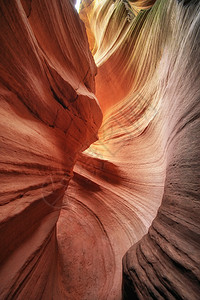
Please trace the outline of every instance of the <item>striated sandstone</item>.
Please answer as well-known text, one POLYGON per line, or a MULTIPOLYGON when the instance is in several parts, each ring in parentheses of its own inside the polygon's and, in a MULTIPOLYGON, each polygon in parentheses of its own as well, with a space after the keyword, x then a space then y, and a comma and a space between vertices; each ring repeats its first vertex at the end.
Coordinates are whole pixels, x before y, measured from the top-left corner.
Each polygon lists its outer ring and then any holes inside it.
POLYGON ((56 232, 56 223, 59 216, 62 199, 72 174, 72 170, 77 154, 87 148, 89 144, 97 139, 97 131, 100 125, 102 116, 94 92, 94 77, 96 73, 96 67, 89 49, 85 29, 72 5, 67 1, 0 1, 0 41, 0 59, 1 63, 0 76, 0 88, 1 100, 0 104, 1 140, 0 152, 1 196, 1 214, 0 229, 1 241, 0 258, 1 262, 0 275, 0 299, 62 299, 62 289, 59 285, 58 256, 56 232))
POLYGON ((199 276, 199 132, 199 78, 200 74, 199 51, 200 7, 198 1, 148 0, 132 1, 82 0, 80 15, 86 26, 86 30, 69 1, 60 0, 2 1, 0 3, 1 44, 1 67, 0 71, 1 93, 1 222, 0 228, 2 240, 0 254, 1 299, 68 299, 81 300, 158 299, 198 299, 200 293, 199 276), (102 116, 98 102, 103 112, 103 121, 101 126, 102 116))
MULTIPOLYGON (((72 179, 68 192, 68 206, 71 200, 82 203, 101 221, 100 228, 103 224, 105 239, 109 239, 112 246, 112 253, 108 252, 112 275, 107 279, 107 283, 102 283, 103 294, 95 298, 106 299, 120 299, 121 258, 132 244, 133 245, 124 257, 123 264, 123 299, 197 299, 199 294, 199 184, 198 176, 199 172, 199 71, 199 6, 195 2, 186 7, 176 1, 156 1, 152 9, 138 13, 130 12, 134 14, 130 22, 125 1, 105 1, 103 7, 101 1, 94 1, 89 5, 84 1, 80 16, 88 19, 85 26, 91 26, 86 30, 97 39, 90 44, 98 69, 96 84, 97 96, 105 116, 99 132, 99 140, 90 146, 78 160, 74 170, 82 177, 72 179), (150 231, 141 241, 137 243, 148 230, 150 231), (106 284, 112 283, 112 288, 106 284)), ((98 249, 94 247, 93 256, 98 249)))

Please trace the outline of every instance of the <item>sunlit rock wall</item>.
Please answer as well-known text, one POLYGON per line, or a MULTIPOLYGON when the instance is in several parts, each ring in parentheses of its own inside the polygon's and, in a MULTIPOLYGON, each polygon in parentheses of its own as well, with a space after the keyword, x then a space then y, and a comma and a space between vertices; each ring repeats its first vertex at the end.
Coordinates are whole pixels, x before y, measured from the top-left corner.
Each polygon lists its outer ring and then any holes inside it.
POLYGON ((62 280, 59 269, 58 250, 56 234, 56 223, 59 216, 62 199, 72 174, 72 170, 77 154, 97 139, 97 131, 100 125, 102 116, 94 94, 94 77, 96 73, 96 67, 89 49, 85 29, 77 14, 69 1, 56 0, 38 1, 14 1, 0 0, 0 9, 0 128, 1 132, 0 151, 0 196, 0 234, 1 238, 0 251, 0 299, 67 299, 62 287, 62 280))
MULTIPOLYGON (((103 123, 99 131, 99 140, 90 147, 79 159, 75 167, 75 175, 71 182, 65 199, 66 205, 59 220, 58 228, 67 228, 71 224, 85 229, 79 245, 80 236, 71 239, 79 255, 72 255, 73 259, 80 260, 81 270, 85 275, 73 284, 77 287, 83 286, 82 299, 121 299, 121 260, 126 251, 146 234, 150 226, 149 233, 141 242, 130 249, 124 259, 124 273, 123 296, 127 299, 197 299, 199 294, 199 209, 198 199, 199 195, 199 129, 199 7, 196 1, 185 6, 177 1, 157 1, 151 9, 139 11, 154 3, 147 1, 137 1, 128 4, 127 1, 82 1, 82 8, 80 15, 86 25, 91 49, 98 67, 98 73, 96 79, 96 93, 104 114, 103 123), (84 220, 74 217, 77 210, 81 216, 84 210, 84 220), (163 203, 156 218, 158 209, 162 201, 163 203), (90 295, 84 294, 90 289, 90 295), (86 286, 85 282, 93 283, 86 286), (71 217, 69 223, 67 216, 71 217)), ((77 263, 75 280, 77 280, 80 269, 77 263)), ((71 238, 74 232, 69 229, 68 234, 71 238)))
POLYGON ((1 178, 1 246, 0 291, 1 299, 53 299, 94 300, 147 299, 198 299, 200 293, 199 286, 199 137, 199 47, 200 9, 198 1, 152 0, 129 1, 91 0, 82 1, 80 16, 86 25, 86 30, 69 1, 60 0, 4 1, 0 0, 1 54, 1 178), (102 117, 96 97, 104 114, 102 124, 98 132, 102 117), (97 68, 94 63, 89 47, 92 52, 97 68))

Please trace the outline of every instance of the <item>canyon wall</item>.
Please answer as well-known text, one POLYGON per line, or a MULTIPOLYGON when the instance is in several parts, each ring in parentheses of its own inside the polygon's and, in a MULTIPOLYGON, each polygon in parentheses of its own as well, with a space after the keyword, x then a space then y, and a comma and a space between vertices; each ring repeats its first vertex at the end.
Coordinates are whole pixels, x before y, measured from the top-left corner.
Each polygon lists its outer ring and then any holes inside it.
MULTIPOLYGON (((123 258, 123 299, 197 299, 199 294, 199 170, 199 75, 200 70, 199 61, 199 6, 196 1, 188 3, 175 1, 157 1, 151 9, 139 11, 154 3, 149 1, 135 1, 128 3, 124 1, 82 1, 82 7, 80 14, 86 25, 91 49, 98 67, 96 82, 96 94, 104 114, 103 123, 99 131, 99 140, 90 146, 79 159, 75 167, 78 176, 72 179, 68 192, 68 200, 76 194, 76 199, 85 205, 89 212, 100 220, 99 229, 103 224, 102 245, 105 239, 110 240, 112 253, 107 252, 112 270, 112 278, 102 264, 108 282, 102 283, 102 294, 96 299, 120 299, 121 272, 120 268, 121 258, 132 244, 133 245, 123 258)), ((96 248, 88 250, 96 256, 96 248)))
POLYGON ((79 20, 78 15, 69 1, 17 1, 4 1, 0 0, 0 59, 1 63, 0 74, 0 88, 1 100, 0 104, 1 140, 0 152, 1 196, 1 212, 0 231, 1 241, 0 258, 1 262, 0 275, 0 299, 66 299, 66 295, 61 293, 62 288, 59 278, 59 269, 56 230, 56 223, 59 217, 62 199, 70 179, 77 154, 97 139, 97 132, 102 120, 102 114, 94 93, 94 77, 96 73, 96 67, 88 45, 84 24, 79 20))
POLYGON ((200 72, 199 51, 200 6, 198 1, 152 0, 128 1, 82 0, 80 18, 84 21, 86 29, 69 1, 59 0, 6 1, 0 0, 1 46, 1 107, 1 222, 0 228, 2 240, 0 253, 1 261, 0 275, 1 279, 0 295, 2 299, 63 299, 86 300, 153 299, 197 299, 200 293, 199 276, 199 189, 199 100, 200 96, 199 83, 200 72))

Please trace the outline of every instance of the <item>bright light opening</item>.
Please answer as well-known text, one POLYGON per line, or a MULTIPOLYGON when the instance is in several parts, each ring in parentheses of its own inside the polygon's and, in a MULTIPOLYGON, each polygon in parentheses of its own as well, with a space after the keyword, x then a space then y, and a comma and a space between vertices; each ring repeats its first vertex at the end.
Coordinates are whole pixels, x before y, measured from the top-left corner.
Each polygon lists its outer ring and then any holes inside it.
POLYGON ((81 0, 77 0, 75 7, 78 12, 79 12, 79 9, 81 0))

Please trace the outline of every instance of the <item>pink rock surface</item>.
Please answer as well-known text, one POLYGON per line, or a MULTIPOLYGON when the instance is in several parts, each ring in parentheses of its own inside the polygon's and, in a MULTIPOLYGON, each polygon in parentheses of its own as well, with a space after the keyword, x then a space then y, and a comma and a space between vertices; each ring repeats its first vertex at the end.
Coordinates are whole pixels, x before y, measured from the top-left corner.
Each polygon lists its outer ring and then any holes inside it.
MULTIPOLYGON (((187 7, 172 1, 157 1, 151 10, 142 12, 130 21, 127 16, 127 5, 121 1, 111 2, 106 0, 103 6, 101 1, 94 1, 88 6, 89 1, 85 1, 82 14, 86 20, 87 32, 96 37, 96 41, 90 40, 91 46, 98 69, 96 88, 99 102, 104 112, 104 118, 99 133, 99 140, 92 145, 77 162, 75 170, 79 177, 75 176, 70 183, 67 201, 69 210, 71 210, 70 202, 83 203, 86 211, 90 211, 101 221, 99 228, 103 227, 105 237, 98 235, 98 239, 110 241, 112 249, 105 257, 106 266, 113 269, 109 277, 105 275, 107 282, 102 282, 101 294, 97 294, 91 287, 91 296, 87 299, 120 299, 121 275, 121 258, 132 244, 133 245, 124 257, 123 264, 123 299, 198 299, 199 293, 199 189, 199 86, 199 50, 197 44, 199 37, 199 7, 192 3, 187 7)), ((98 245, 92 249, 88 243, 88 252, 97 253, 98 245)), ((103 262, 97 268, 107 275, 103 262)), ((94 262, 94 272, 97 266, 94 262)), ((87 275, 89 280, 91 271, 87 275)))
POLYGON ((199 188, 199 77, 200 73, 199 52, 199 27, 200 5, 192 0, 189 5, 170 0, 159 0, 151 7, 155 1, 87 0, 82 1, 80 16, 85 23, 86 29, 72 5, 76 1, 56 0, 9 1, 0 0, 0 115, 1 128, 0 157, 1 194, 0 225, 1 242, 0 249, 0 299, 106 300, 135 299, 174 299, 197 300, 200 293, 199 276, 199 188))
POLYGON ((1 241, 0 258, 1 262, 0 275, 0 299, 61 299, 59 284, 56 273, 58 269, 56 227, 64 194, 71 176, 77 153, 87 148, 89 144, 97 139, 97 131, 101 123, 102 115, 94 94, 94 78, 96 71, 96 67, 89 49, 85 29, 72 5, 67 1, 52 1, 0 1, 1 14, 0 21, 0 59, 1 63, 0 76, 0 88, 1 100, 0 104, 1 140, 0 152, 1 186, 0 192, 1 214, 0 229, 1 241))

